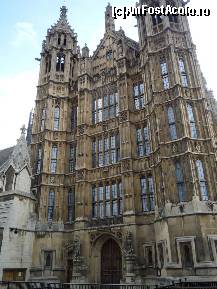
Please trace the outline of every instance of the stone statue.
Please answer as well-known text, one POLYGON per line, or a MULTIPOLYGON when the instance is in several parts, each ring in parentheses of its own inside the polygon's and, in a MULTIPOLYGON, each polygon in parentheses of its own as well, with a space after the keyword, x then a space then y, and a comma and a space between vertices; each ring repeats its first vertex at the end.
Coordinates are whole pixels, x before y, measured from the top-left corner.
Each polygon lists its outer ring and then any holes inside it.
POLYGON ((126 253, 126 255, 133 255, 135 254, 133 246, 133 236, 131 232, 128 232, 126 237, 124 245, 124 249, 126 253))
POLYGON ((73 257, 75 258, 79 258, 81 255, 81 244, 79 236, 75 236, 75 238, 73 244, 73 257))

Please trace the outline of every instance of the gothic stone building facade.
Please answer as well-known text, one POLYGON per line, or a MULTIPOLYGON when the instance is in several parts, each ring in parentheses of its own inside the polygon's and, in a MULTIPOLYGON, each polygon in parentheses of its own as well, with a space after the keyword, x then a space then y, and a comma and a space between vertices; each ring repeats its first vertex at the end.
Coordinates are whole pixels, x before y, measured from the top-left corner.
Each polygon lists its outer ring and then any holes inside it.
MULTIPOLYGON (((105 13, 105 34, 93 55, 89 56, 89 50, 86 44, 80 53, 76 34, 67 22, 67 9, 63 5, 58 22, 48 30, 46 39, 43 43, 40 61, 40 72, 33 123, 31 146, 33 175, 32 190, 37 197, 36 210, 38 218, 36 224, 30 275, 30 280, 59 280, 63 282, 87 282, 120 283, 156 282, 183 277, 192 278, 196 276, 213 280, 217 273, 217 213, 216 128, 207 90, 197 59, 189 28, 187 18, 183 16, 171 17, 149 16, 137 18, 139 37, 139 43, 127 37, 122 29, 116 31, 111 13, 112 9, 109 3, 105 13)), ((156 5, 185 5, 184 1, 153 1, 143 0, 139 4, 156 5)))

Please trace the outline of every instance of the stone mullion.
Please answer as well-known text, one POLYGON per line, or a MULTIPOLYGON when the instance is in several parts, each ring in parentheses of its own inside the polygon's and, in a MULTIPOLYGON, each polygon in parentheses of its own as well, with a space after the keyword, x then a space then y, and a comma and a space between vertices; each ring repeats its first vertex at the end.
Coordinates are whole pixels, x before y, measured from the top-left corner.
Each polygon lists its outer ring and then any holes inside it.
POLYGON ((198 185, 198 180, 195 164, 195 159, 191 153, 189 156, 190 165, 192 176, 192 181, 193 191, 193 195, 194 199, 196 197, 200 198, 200 191, 198 185))
MULTIPOLYGON (((182 83, 181 82, 179 67, 177 60, 178 60, 178 55, 175 51, 175 48, 173 44, 170 48, 171 60, 171 64, 170 62, 171 67, 171 71, 172 70, 170 74, 169 79, 171 79, 171 75, 173 75, 173 77, 174 85, 182 83)), ((172 32, 170 32, 169 35, 170 38, 172 38, 172 32)), ((171 83, 170 84, 171 86, 171 83)))
POLYGON ((184 130, 184 137, 190 137, 190 133, 189 122, 187 111, 187 101, 182 98, 180 101, 180 107, 181 111, 182 119, 184 130))

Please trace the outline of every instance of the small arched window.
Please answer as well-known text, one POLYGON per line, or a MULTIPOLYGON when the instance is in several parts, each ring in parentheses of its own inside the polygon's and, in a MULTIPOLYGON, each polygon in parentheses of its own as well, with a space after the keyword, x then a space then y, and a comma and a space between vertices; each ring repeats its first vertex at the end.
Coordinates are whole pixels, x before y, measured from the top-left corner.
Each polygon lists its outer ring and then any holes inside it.
POLYGON ((59 72, 64 72, 65 64, 65 55, 61 53, 59 53, 58 55, 57 53, 56 66, 56 71, 59 72))
POLYGON ((170 139, 172 140, 176 140, 177 138, 176 124, 175 119, 173 108, 171 106, 169 107, 168 108, 167 112, 168 118, 168 122, 170 135, 170 139))
POLYGON ((201 195, 201 199, 204 201, 207 201, 208 199, 208 195, 207 182, 206 182, 204 170, 202 161, 201 160, 197 160, 196 162, 196 166, 198 178, 200 190, 201 195))
POLYGON ((54 112, 54 130, 59 130, 60 115, 60 109, 57 105, 57 107, 55 107, 54 112))

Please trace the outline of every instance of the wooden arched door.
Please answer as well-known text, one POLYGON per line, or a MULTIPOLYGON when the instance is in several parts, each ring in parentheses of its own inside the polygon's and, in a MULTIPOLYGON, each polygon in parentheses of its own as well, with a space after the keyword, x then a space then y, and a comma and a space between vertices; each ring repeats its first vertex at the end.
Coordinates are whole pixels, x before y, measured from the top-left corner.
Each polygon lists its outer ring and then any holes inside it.
POLYGON ((122 257, 120 248, 116 242, 112 239, 110 239, 106 241, 102 247, 101 254, 101 283, 104 284, 119 284, 122 277, 122 257))

